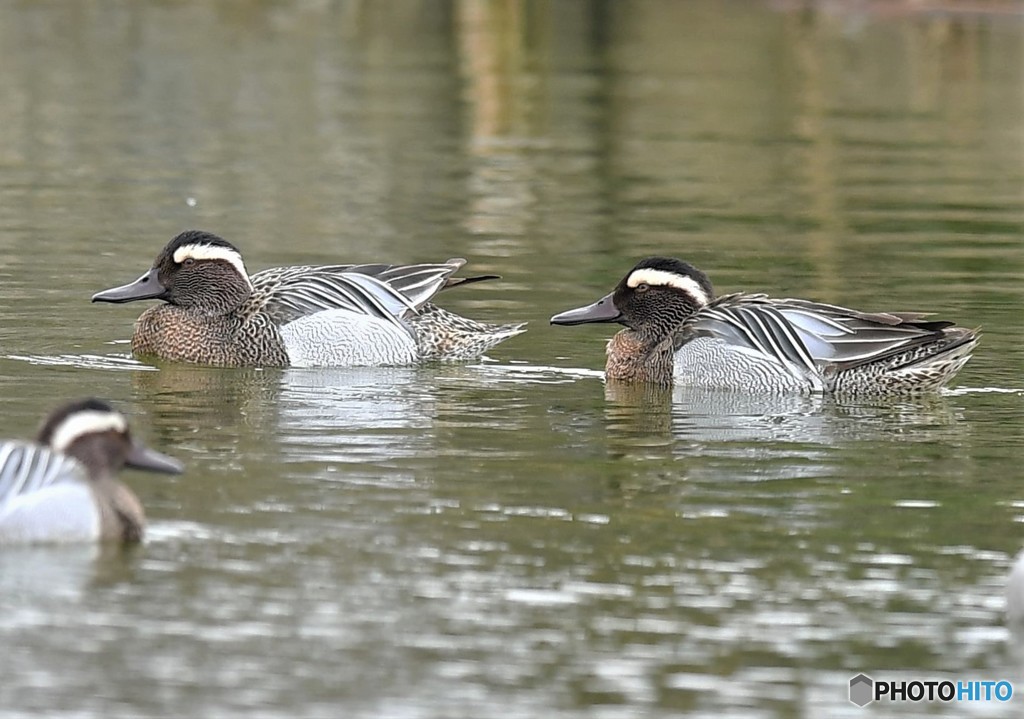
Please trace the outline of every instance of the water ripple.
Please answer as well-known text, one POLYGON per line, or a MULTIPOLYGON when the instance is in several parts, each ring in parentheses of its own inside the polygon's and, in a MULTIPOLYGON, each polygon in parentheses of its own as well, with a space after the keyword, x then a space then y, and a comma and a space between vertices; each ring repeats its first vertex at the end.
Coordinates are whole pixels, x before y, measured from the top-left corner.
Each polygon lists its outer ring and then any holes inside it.
POLYGON ((127 355, 63 354, 65 355, 6 355, 5 358, 18 361, 22 361, 39 366, 64 366, 85 369, 151 371, 158 371, 158 368, 143 363, 127 355))

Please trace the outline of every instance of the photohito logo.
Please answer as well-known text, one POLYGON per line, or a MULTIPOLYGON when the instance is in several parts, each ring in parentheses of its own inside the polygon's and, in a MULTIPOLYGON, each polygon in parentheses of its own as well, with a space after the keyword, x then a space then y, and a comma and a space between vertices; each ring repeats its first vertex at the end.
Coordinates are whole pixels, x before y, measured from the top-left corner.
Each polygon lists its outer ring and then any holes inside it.
POLYGON ((873 680, 864 674, 859 674, 850 680, 849 687, 849 698, 851 702, 861 707, 865 706, 873 700, 873 680))
POLYGON ((985 701, 1007 702, 1013 697, 1013 686, 1009 681, 1003 680, 996 681, 934 680, 878 681, 862 673, 851 678, 849 682, 849 700, 861 708, 874 701, 909 702, 934 701, 944 702, 985 701))

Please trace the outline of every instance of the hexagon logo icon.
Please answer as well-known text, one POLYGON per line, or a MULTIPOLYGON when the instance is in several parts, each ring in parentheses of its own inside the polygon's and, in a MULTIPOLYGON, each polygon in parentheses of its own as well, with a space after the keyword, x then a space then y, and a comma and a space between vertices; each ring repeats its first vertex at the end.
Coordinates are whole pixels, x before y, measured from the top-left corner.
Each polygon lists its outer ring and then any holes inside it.
POLYGON ((873 679, 862 673, 850 679, 849 686, 849 700, 859 707, 863 707, 873 701, 873 679))

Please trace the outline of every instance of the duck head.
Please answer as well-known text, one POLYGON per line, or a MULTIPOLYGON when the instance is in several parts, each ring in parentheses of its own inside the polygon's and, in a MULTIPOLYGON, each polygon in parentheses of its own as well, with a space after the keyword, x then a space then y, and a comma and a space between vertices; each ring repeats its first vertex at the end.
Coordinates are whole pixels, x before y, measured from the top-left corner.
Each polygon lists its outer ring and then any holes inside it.
POLYGON ((641 261, 625 275, 613 291, 593 304, 554 315, 549 322, 559 325, 574 325, 588 323, 619 323, 642 335, 660 338, 669 334, 690 316, 709 303, 714 295, 712 284, 704 272, 681 260, 662 257, 650 257, 641 261))
POLYGON ((55 451, 77 459, 88 468, 91 477, 111 476, 124 467, 154 472, 176 474, 183 472, 183 465, 175 459, 149 448, 131 437, 126 417, 106 403, 96 399, 87 399, 66 404, 50 414, 41 427, 37 439, 40 444, 46 445, 55 451))
POLYGON ((157 257, 151 269, 132 283, 99 292, 92 297, 93 302, 122 303, 147 299, 159 299, 173 305, 214 315, 227 313, 241 306, 252 294, 252 285, 238 249, 222 238, 209 232, 191 230, 179 234, 168 243, 157 257))

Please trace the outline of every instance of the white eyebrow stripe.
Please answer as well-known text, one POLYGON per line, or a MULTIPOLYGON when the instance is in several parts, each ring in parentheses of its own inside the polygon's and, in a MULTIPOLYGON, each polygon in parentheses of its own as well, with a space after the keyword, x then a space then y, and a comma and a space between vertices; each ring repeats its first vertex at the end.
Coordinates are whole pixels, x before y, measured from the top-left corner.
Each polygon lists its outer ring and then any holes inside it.
POLYGON ((84 410, 70 415, 55 430, 51 438, 50 444, 51 448, 58 452, 63 452, 77 439, 86 434, 110 431, 127 432, 127 423, 125 419, 120 413, 90 410, 84 410))
POLYGON ((627 280, 627 286, 634 289, 641 284, 646 284, 650 286, 667 286, 676 288, 690 295, 701 305, 707 305, 710 299, 698 282, 691 277, 677 274, 669 271, 650 268, 642 268, 631 273, 627 280))
POLYGON ((181 264, 187 259, 202 260, 221 260, 229 263, 252 285, 240 254, 235 250, 222 246, 197 243, 181 246, 175 250, 173 257, 174 263, 181 264))

